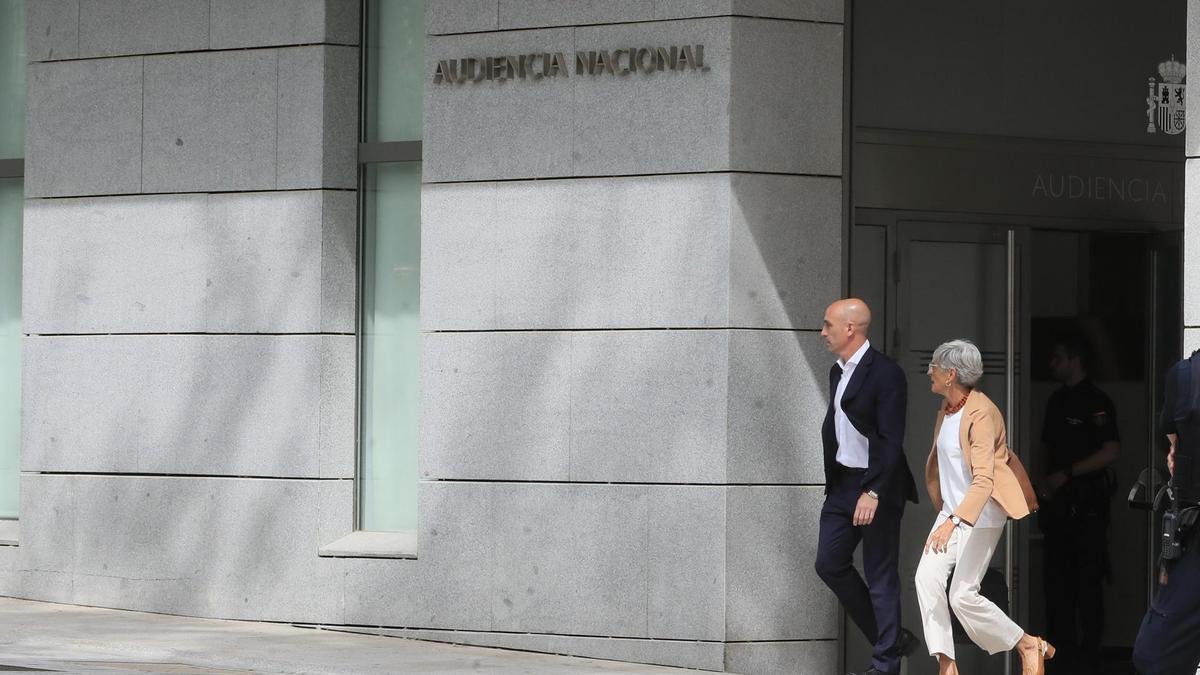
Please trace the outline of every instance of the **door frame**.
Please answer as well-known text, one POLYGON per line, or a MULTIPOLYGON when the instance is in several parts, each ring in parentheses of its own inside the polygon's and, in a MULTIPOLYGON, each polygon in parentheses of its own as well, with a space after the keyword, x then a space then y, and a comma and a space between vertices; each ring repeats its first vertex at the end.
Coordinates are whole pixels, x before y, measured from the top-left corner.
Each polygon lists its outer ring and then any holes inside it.
MULTIPOLYGON (((863 264, 853 243, 860 226, 881 228, 886 239, 886 255, 883 260, 884 294, 879 299, 886 329, 872 341, 883 351, 897 357, 904 337, 895 333, 905 312, 899 286, 903 262, 900 255, 901 228, 928 228, 928 232, 951 232, 959 239, 971 237, 968 231, 1014 231, 1016 255, 1013 265, 1020 270, 1019 279, 1031 279, 1032 233, 1038 231, 1144 234, 1151 251, 1151 278, 1147 293, 1147 305, 1155 309, 1148 314, 1146 333, 1147 357, 1147 410, 1157 411, 1160 405, 1163 363, 1173 363, 1182 349, 1182 291, 1177 306, 1163 312, 1155 293, 1168 284, 1182 288, 1182 223, 1078 219, 1054 216, 1024 216, 860 207, 851 209, 846 235, 845 256, 851 264, 863 264), (1177 256, 1176 268, 1162 268, 1164 256, 1177 256), (1164 327, 1173 310, 1178 319, 1172 327, 1164 327), (1162 355, 1176 344, 1175 352, 1162 355)), ((1031 606, 1030 587, 1022 581, 1022 572, 1030 569, 1032 519, 1021 519, 1005 540, 1017 544, 1013 554, 1015 578, 1010 590, 1010 607, 1015 610, 1014 619, 1026 626, 1031 606)), ((1031 398, 1019 394, 1030 392, 1032 368, 1022 368, 1022 363, 1014 362, 1017 419, 1007 419, 1021 459, 1027 462, 1036 446, 1038 430, 1032 429, 1031 398)), ((1031 316, 1021 322, 1020 311, 1016 311, 1016 353, 1032 354, 1031 316)), ((1156 452, 1158 433, 1157 416, 1150 422, 1146 450, 1146 464, 1165 468, 1165 459, 1156 452)), ((846 656, 846 619, 840 624, 840 658, 846 656)), ((1147 515, 1147 537, 1157 546, 1152 514, 1147 515)), ((1153 592, 1152 574, 1146 574, 1147 608, 1153 592)), ((973 238, 998 242, 995 234, 973 234, 973 238)), ((847 271, 847 291, 858 293, 852 286, 853 274, 847 271)), ((1028 295, 1028 284, 1018 293, 1028 295)), ((1021 307, 1031 307, 1026 296, 1021 307)), ((1153 570, 1152 560, 1147 569, 1153 570)))
MULTIPOLYGON (((929 212, 861 207, 852 210, 845 254, 852 266, 864 264, 856 255, 854 242, 857 225, 882 228, 886 238, 885 257, 883 311, 886 330, 873 341, 888 354, 898 356, 905 340, 898 330, 907 314, 900 285, 906 259, 901 254, 902 230, 925 236, 947 233, 955 240, 1000 242, 1001 233, 1013 232, 1012 266, 1018 279, 1030 280, 1032 232, 1038 231, 1128 233, 1146 235, 1151 258, 1147 305, 1159 311, 1159 287, 1172 284, 1180 289, 1179 306, 1167 312, 1155 311, 1147 315, 1147 404, 1153 411, 1159 408, 1163 353, 1172 343, 1182 348, 1182 268, 1161 270, 1162 255, 1181 256, 1182 224, 1173 224, 972 213, 929 212), (1160 327, 1172 311, 1181 319, 1172 327, 1160 327)), ((1032 372, 1031 363, 1020 364, 1018 355, 1032 355, 1032 317, 1020 314, 1030 308, 1028 282, 1011 293, 1019 300, 1013 311, 1013 390, 1017 415, 1006 415, 1017 454, 1028 464, 1038 439, 1032 422, 1030 389, 1032 372)), ((1010 605, 1015 621, 1028 626, 1032 598, 1026 578, 1030 565, 1032 518, 1013 523, 1005 539, 1011 550, 1010 605)), ((1146 463, 1165 468, 1165 461, 1156 451, 1157 420, 1150 423, 1146 463)), ((847 630, 855 630, 842 619, 840 658, 847 656, 847 630)), ((1147 607, 1153 588, 1153 564, 1147 565, 1147 607)), ((1152 515, 1147 514, 1147 537, 1156 545, 1152 515)), ((854 276, 847 271, 847 290, 859 292, 849 285, 854 276)), ((1165 360, 1174 362, 1175 353, 1165 360)), ((1142 439, 1130 439, 1139 445, 1142 439)), ((1116 499, 1123 499, 1122 490, 1116 499)), ((1113 508, 1125 508, 1118 503, 1113 508)))
MULTIPOLYGON (((904 218, 893 223, 894 236, 888 236, 891 259, 896 268, 888 289, 888 303, 895 310, 888 316, 891 356, 899 358, 906 345, 902 327, 908 325, 910 308, 907 304, 904 270, 913 263, 908 258, 908 243, 916 241, 956 242, 1004 245, 1007 255, 1006 284, 1004 377, 1005 383, 1005 401, 995 401, 1004 413, 1007 434, 1011 448, 1026 466, 1031 466, 1033 441, 1029 396, 1030 370, 1021 363, 1022 356, 1031 353, 1031 324, 1024 315, 1030 305, 1028 295, 1031 261, 1028 248, 1031 227, 991 223, 977 218, 955 222, 904 218)), ((1028 529, 1030 522, 1029 518, 1007 523, 1004 541, 1004 574, 1009 587, 1009 613, 1020 625, 1028 625, 1029 615, 1028 585, 1024 583, 1029 567, 1028 529)))

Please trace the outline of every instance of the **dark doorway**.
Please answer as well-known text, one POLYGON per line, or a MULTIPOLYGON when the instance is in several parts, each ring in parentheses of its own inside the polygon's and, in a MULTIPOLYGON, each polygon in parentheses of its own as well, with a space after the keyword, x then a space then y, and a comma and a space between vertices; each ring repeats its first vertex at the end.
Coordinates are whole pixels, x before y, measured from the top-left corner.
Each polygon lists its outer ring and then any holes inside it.
MULTIPOLYGON (((1123 498, 1143 467, 1162 463, 1163 436, 1155 428, 1163 371, 1181 352, 1183 136, 1156 125, 1163 120, 1148 112, 1149 98, 1183 60, 1186 6, 1180 1, 1147 6, 1113 2, 1042 3, 1025 0, 986 7, 931 3, 853 3, 849 18, 850 168, 849 288, 867 299, 888 330, 874 339, 904 366, 910 382, 908 457, 914 472, 923 471, 937 403, 928 393, 924 374, 930 351, 943 341, 964 336, 977 342, 986 357, 983 387, 1005 412, 1012 445, 1036 476, 1046 468, 1042 439, 1048 401, 1060 386, 1049 364, 1056 342, 1067 336, 1083 341, 1094 357, 1088 376, 1113 402, 1119 436, 1107 529, 1109 567, 1103 584, 1103 673, 1129 673, 1129 651, 1149 598, 1155 541, 1151 516, 1125 506, 1123 498)), ((1022 626, 1039 635, 1047 633, 1045 538, 1035 516, 1010 527, 992 563, 1009 585, 1010 613, 1022 626)), ((1017 672, 1002 655, 988 658, 967 642, 957 654, 964 673, 1017 672)), ((902 553, 905 625, 920 632, 912 581, 919 550, 902 553)), ((927 502, 906 512, 902 542, 923 541, 934 515, 927 502)), ((851 624, 845 625, 847 664, 861 662, 867 646, 851 624)), ((936 663, 922 651, 907 664, 912 675, 936 672, 936 663)))

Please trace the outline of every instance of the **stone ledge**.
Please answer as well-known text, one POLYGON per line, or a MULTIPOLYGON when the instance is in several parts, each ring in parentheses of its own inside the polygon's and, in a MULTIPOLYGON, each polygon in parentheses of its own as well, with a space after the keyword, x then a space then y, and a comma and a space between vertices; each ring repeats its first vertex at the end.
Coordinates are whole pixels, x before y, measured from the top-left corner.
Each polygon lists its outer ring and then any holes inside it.
POLYGON ((4 519, 0 521, 0 546, 18 546, 19 521, 15 519, 4 519))
POLYGON ((320 548, 317 554, 321 557, 344 558, 380 558, 417 559, 417 532, 384 532, 356 531, 320 548))

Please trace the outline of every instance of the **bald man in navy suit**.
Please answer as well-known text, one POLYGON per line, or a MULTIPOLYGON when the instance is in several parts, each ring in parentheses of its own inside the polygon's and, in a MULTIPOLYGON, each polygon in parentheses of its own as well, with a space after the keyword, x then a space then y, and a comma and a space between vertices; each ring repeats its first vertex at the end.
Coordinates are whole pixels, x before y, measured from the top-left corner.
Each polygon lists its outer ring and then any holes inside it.
POLYGON ((901 658, 916 649, 917 637, 900 626, 899 537, 901 517, 907 501, 918 502, 916 485, 903 452, 907 392, 906 377, 898 364, 871 346, 868 337, 871 315, 868 305, 856 297, 833 302, 826 310, 821 333, 828 350, 839 358, 830 373, 830 402, 822 429, 826 483, 815 568, 820 577, 834 592, 853 621, 874 646, 871 665, 861 675, 899 675, 901 658), (853 567, 853 554, 861 541, 865 578, 853 567))

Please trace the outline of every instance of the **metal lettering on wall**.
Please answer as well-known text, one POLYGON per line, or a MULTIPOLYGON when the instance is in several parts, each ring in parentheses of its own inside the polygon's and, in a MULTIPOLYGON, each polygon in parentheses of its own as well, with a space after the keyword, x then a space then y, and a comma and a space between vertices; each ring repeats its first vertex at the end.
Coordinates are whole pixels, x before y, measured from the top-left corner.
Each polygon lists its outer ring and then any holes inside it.
POLYGON ((1161 180, 1149 177, 1112 176, 1038 173, 1033 180, 1032 196, 1036 198, 1074 200, 1109 201, 1140 203, 1146 202, 1168 204, 1168 195, 1161 180))
POLYGON ((1161 131, 1169 135, 1176 135, 1183 132, 1186 126, 1185 103, 1186 86, 1184 82, 1187 73, 1185 64, 1177 61, 1173 55, 1170 59, 1159 64, 1158 71, 1162 81, 1156 81, 1154 77, 1149 78, 1148 85, 1149 91, 1146 99, 1147 109, 1147 133, 1155 133, 1161 131))
MULTIPOLYGON (((708 72, 711 67, 705 64, 704 45, 683 45, 681 46, 629 48, 612 50, 579 51, 574 53, 574 70, 576 75, 601 76, 626 76, 636 74, 648 75, 666 71, 685 71, 708 72)), ((570 76, 570 63, 562 52, 536 52, 527 54, 449 59, 437 61, 433 75, 433 84, 453 83, 457 84, 515 80, 539 80, 545 78, 570 76)))

